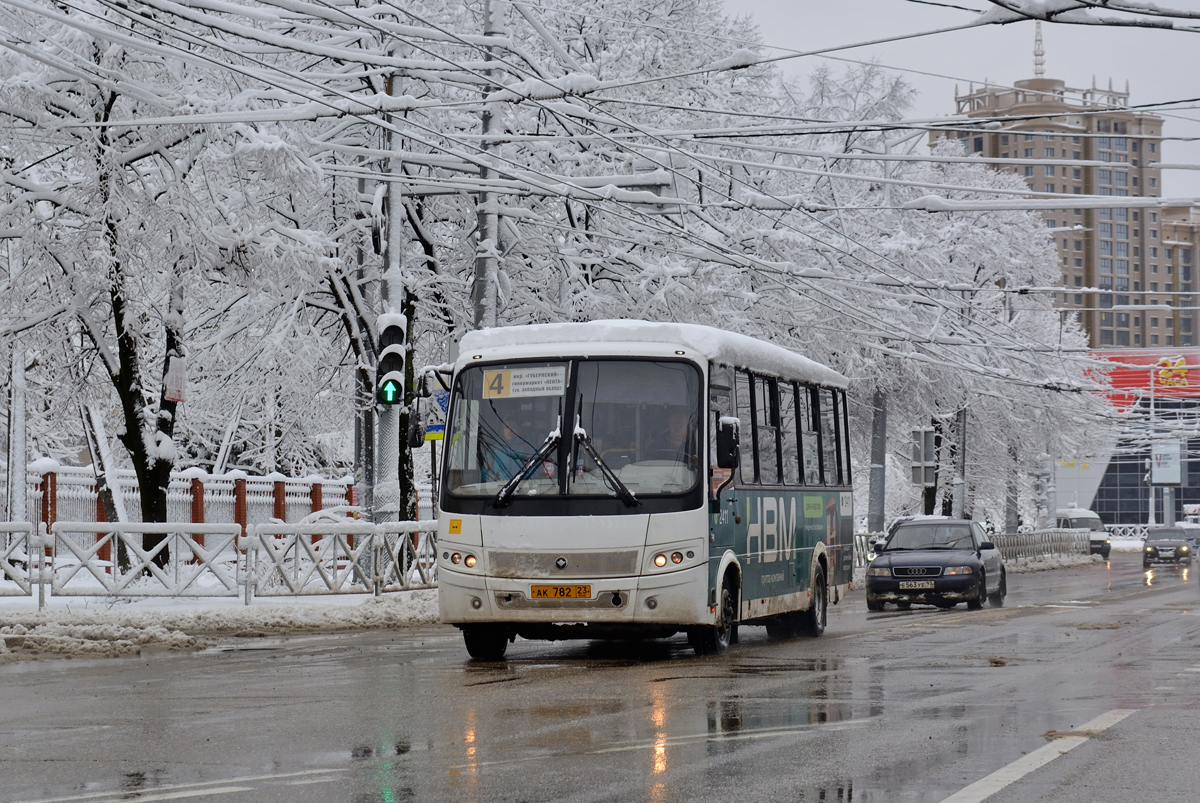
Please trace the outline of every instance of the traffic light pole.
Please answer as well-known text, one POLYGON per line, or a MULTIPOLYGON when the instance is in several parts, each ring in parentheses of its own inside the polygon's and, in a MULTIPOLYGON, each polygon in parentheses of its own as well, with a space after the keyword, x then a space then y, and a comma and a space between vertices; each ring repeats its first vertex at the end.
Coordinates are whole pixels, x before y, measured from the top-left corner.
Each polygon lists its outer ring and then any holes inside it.
MULTIPOLYGON (((391 153, 388 173, 391 178, 386 195, 387 229, 386 266, 382 276, 381 295, 382 313, 379 317, 377 330, 380 335, 376 374, 376 406, 378 413, 375 483, 372 516, 372 520, 377 523, 398 521, 401 506, 399 477, 400 417, 404 394, 403 380, 395 381, 396 358, 388 355, 389 347, 394 347, 396 336, 388 333, 399 330, 402 350, 406 322, 399 312, 403 291, 401 264, 403 248, 404 214, 400 184, 402 165, 395 134, 389 129, 387 135, 388 149, 391 153)), ((400 373, 403 373, 403 350, 399 360, 400 373)), ((389 78, 388 91, 391 95, 393 78, 389 78)))

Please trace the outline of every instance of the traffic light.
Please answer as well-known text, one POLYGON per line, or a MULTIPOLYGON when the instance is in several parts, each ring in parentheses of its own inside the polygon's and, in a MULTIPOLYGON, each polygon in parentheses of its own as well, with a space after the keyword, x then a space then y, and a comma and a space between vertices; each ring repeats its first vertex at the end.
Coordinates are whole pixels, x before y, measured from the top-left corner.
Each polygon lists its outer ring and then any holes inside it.
POLYGON ((377 369, 377 402, 386 405, 404 404, 404 384, 406 317, 401 314, 381 314, 378 319, 378 327, 380 334, 377 369))

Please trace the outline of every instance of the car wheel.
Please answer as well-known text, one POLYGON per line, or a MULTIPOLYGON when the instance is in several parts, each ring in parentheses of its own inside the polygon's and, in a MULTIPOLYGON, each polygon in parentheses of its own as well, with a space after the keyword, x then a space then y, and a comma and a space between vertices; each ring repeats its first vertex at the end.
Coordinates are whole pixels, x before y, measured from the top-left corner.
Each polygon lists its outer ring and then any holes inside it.
POLYGON ((507 633, 497 627, 483 626, 471 626, 463 629, 464 642, 468 653, 474 660, 491 661, 499 661, 503 659, 509 640, 507 633))
POLYGON ((867 606, 868 610, 877 612, 880 611, 884 611, 885 603, 881 601, 875 601, 867 600, 867 606))
POLYGON ((988 601, 991 606, 997 608, 1003 607, 1005 597, 1007 593, 1006 584, 1006 575, 1002 570, 1000 583, 996 593, 988 597, 988 601))
POLYGON ((981 575, 978 585, 978 595, 975 599, 967 600, 967 606, 969 610, 977 610, 982 608, 984 603, 987 599, 986 586, 986 579, 984 575, 981 575))
POLYGON ((1111 547, 1106 547, 1100 553, 1102 557, 1107 560, 1109 558, 1111 547))
POLYGON ((812 590, 812 605, 807 611, 801 612, 798 622, 798 629, 801 634, 812 637, 820 636, 825 630, 827 619, 828 592, 824 568, 818 564, 814 573, 812 590))
POLYGON ((903 610, 909 610, 912 604, 911 601, 904 600, 906 601, 899 601, 895 603, 898 609, 903 610))
POLYGON ((721 588, 718 610, 719 616, 715 625, 688 629, 688 641, 697 655, 714 655, 724 653, 733 641, 736 615, 735 596, 732 579, 727 574, 721 588))
POLYGON ((1143 561, 1142 565, 1144 570, 1149 570, 1152 566, 1151 562, 1147 561, 1143 561))

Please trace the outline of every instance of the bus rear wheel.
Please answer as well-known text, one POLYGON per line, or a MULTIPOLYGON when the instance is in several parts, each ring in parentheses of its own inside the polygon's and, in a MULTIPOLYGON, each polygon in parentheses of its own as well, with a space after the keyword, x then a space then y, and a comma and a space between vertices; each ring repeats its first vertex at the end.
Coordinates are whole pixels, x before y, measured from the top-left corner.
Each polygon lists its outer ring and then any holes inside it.
POLYGON ((508 634, 499 628, 488 626, 472 626, 463 628, 464 641, 467 651, 471 658, 484 661, 500 661, 504 657, 509 639, 508 634))
POLYGON ((714 655, 724 653, 736 639, 736 594, 732 582, 727 576, 722 585, 718 601, 718 619, 716 625, 691 628, 688 631, 688 642, 697 655, 714 655))
POLYGON ((798 618, 798 630, 801 634, 812 637, 820 636, 824 632, 827 621, 828 592, 824 567, 818 564, 814 573, 812 589, 812 605, 808 610, 801 612, 798 618))

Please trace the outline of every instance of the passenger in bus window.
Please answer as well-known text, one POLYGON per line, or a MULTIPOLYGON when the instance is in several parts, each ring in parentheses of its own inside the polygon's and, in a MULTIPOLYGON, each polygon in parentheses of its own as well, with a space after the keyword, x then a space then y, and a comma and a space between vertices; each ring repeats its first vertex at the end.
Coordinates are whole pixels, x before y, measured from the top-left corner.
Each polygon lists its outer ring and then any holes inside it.
POLYGON ((506 422, 502 422, 500 426, 502 438, 489 444, 490 452, 484 455, 481 481, 506 482, 517 474, 532 453, 527 450, 525 445, 518 437, 514 429, 506 422))

